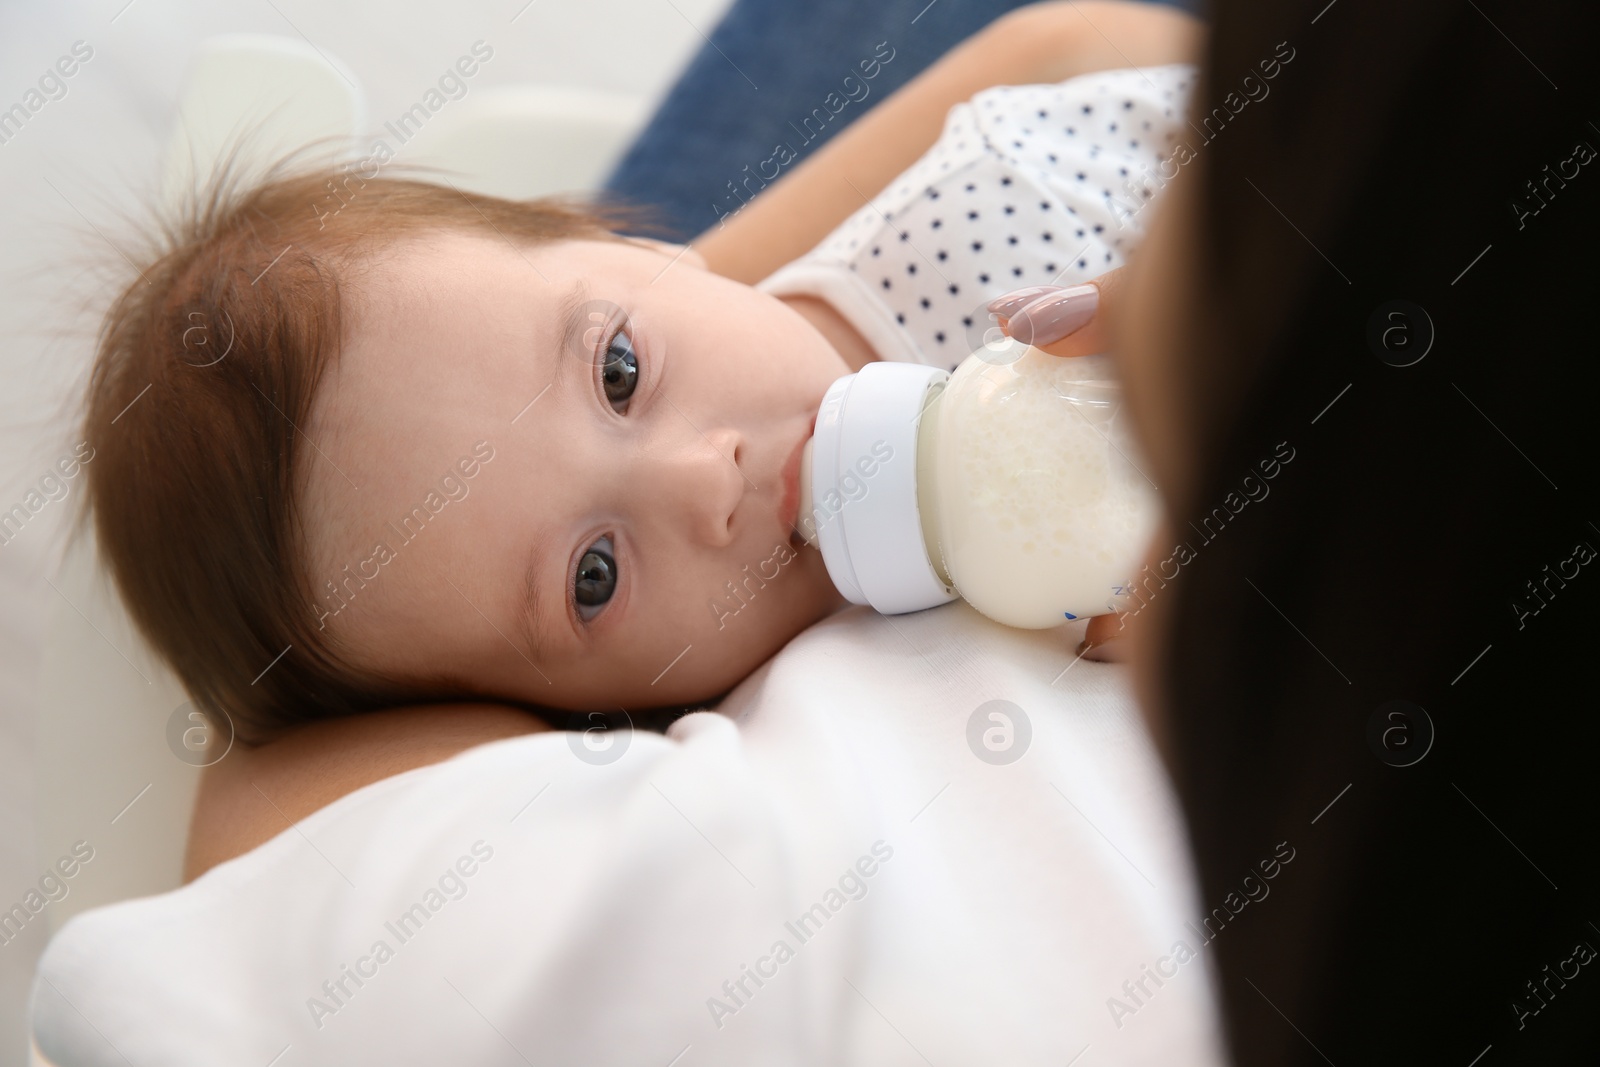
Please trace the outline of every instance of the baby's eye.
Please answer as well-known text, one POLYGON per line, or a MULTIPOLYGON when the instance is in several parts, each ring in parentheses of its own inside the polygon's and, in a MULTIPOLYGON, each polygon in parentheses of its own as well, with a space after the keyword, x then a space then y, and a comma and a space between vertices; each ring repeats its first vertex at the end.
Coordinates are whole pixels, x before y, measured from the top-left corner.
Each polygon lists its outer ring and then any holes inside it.
POLYGON ((579 606, 579 615, 586 621, 598 613, 584 614, 583 607, 600 607, 609 601, 615 590, 617 574, 617 566, 611 551, 613 547, 609 537, 602 537, 589 547, 580 560, 577 569, 573 588, 575 601, 579 606))
POLYGON ((626 404, 631 398, 636 387, 639 374, 638 362, 631 339, 624 329, 619 328, 612 336, 602 357, 600 375, 606 397, 613 405, 626 404))

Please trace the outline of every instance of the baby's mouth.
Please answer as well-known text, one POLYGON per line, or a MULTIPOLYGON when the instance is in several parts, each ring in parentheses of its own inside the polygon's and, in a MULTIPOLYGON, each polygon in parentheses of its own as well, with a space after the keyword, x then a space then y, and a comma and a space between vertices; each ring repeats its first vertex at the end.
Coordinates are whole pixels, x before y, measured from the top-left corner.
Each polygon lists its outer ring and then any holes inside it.
POLYGON ((811 438, 816 430, 816 418, 813 414, 802 438, 784 466, 784 498, 781 505, 789 518, 789 547, 797 552, 811 542, 809 537, 800 530, 800 524, 810 517, 811 507, 811 438), (792 512, 788 511, 791 502, 792 512))
POLYGON ((798 524, 807 511, 810 495, 808 482, 809 468, 809 445, 815 425, 815 416, 810 425, 785 462, 779 476, 782 487, 782 496, 780 502, 780 520, 789 527, 789 546, 797 552, 807 541, 798 524))

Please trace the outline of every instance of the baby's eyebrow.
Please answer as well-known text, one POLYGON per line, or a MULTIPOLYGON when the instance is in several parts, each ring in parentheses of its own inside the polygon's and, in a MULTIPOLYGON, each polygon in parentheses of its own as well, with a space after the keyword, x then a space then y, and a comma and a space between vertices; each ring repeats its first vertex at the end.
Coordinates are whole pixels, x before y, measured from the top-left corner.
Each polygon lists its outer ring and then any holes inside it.
POLYGON ((525 561, 521 594, 517 603, 517 626, 519 635, 527 647, 530 660, 542 659, 543 643, 539 639, 539 633, 549 633, 549 621, 539 590, 540 565, 547 558, 548 540, 542 535, 538 535, 525 561))
MULTIPOLYGON (((582 339, 587 320, 586 310, 591 301, 588 286, 581 278, 557 304, 557 315, 555 319, 555 352, 558 360, 563 356, 592 356, 583 345, 582 339)), ((559 377, 562 366, 558 363, 555 376, 559 377)))
MULTIPOLYGON (((549 537, 542 531, 536 535, 523 567, 520 593, 516 602, 517 629, 532 657, 539 660, 543 644, 537 637, 551 632, 552 618, 541 594, 539 579, 541 568, 549 556, 549 537)), ((558 303, 554 332, 554 362, 551 384, 559 380, 566 368, 565 357, 578 355, 582 350, 582 333, 587 324, 585 310, 590 301, 588 286, 580 278, 558 303)))

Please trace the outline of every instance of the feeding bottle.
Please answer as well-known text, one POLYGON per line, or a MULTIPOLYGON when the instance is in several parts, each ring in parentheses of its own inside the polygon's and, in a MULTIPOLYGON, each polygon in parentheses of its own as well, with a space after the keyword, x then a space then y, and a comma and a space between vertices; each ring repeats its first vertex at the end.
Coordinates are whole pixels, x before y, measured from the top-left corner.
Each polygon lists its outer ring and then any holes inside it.
POLYGON ((1087 616, 1129 609, 1134 574, 1158 518, 1158 499, 1132 441, 1110 355, 1060 358, 1008 339, 971 354, 953 373, 920 364, 876 362, 837 380, 826 393, 801 460, 798 528, 821 553, 835 586, 848 599, 889 615, 920 610, 960 597, 994 621, 1021 628, 1046 628, 1087 616))

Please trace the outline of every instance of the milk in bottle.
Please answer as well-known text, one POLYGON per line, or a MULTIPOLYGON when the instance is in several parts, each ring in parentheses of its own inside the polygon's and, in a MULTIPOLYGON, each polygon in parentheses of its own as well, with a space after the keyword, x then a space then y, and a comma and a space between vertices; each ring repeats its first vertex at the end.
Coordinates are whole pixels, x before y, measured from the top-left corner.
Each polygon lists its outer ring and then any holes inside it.
POLYGON ((1076 618, 1127 609, 1129 587, 1158 517, 1158 500, 1131 439, 1111 356, 1057 357, 1014 342, 982 348, 950 373, 917 364, 874 363, 835 382, 825 397, 802 461, 799 529, 822 553, 831 577, 845 597, 890 614, 927 608, 959 596, 997 622, 1024 628, 1048 628, 1076 618))

